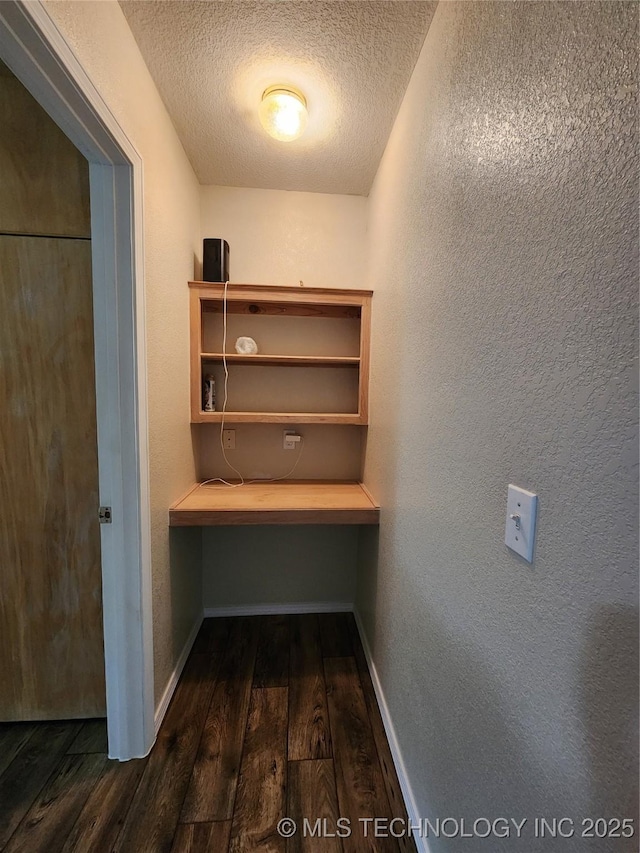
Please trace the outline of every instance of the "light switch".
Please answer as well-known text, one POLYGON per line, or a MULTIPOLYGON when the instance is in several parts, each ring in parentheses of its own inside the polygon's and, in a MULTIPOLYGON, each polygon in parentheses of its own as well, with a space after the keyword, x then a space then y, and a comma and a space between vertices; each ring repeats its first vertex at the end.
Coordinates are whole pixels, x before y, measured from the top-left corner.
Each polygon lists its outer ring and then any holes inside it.
POLYGON ((532 562, 536 523, 537 501, 537 495, 511 484, 508 487, 507 510, 505 532, 505 544, 529 562, 532 562))

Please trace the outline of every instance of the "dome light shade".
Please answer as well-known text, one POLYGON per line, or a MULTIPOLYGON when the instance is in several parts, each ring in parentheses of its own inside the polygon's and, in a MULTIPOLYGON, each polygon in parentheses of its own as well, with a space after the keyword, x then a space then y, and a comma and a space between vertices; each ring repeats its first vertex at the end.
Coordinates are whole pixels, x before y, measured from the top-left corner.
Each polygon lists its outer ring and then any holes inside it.
POLYGON ((308 117, 306 100, 301 93, 289 86, 277 85, 265 89, 259 109, 259 118, 262 126, 269 135, 280 141, 292 141, 301 136, 306 127, 308 117))

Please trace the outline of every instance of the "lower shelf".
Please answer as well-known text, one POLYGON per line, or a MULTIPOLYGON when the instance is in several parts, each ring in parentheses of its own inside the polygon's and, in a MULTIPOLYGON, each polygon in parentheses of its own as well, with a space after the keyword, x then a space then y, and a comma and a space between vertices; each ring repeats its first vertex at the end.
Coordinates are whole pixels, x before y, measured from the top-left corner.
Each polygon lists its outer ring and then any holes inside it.
POLYGON ((169 526, 196 526, 270 524, 378 524, 380 509, 362 483, 349 482, 289 480, 277 482, 253 482, 234 487, 216 483, 196 484, 188 494, 169 509, 169 526))
POLYGON ((221 411, 211 412, 200 411, 192 414, 191 423, 219 423, 223 421, 230 424, 243 423, 291 423, 295 424, 312 423, 339 424, 367 425, 367 416, 357 413, 294 413, 288 412, 284 413, 270 412, 240 412, 228 411, 223 414, 221 411))

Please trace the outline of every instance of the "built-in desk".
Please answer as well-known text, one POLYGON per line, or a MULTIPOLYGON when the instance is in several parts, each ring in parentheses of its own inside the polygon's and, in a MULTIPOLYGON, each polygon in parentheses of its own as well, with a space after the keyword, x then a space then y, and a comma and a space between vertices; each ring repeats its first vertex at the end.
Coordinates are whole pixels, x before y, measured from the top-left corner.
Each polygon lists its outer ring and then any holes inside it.
POLYGON ((184 497, 169 509, 169 526, 194 526, 279 524, 283 525, 302 524, 379 524, 379 507, 362 484, 357 482, 313 481, 292 480, 276 482, 250 482, 233 488, 217 483, 196 484, 184 497))

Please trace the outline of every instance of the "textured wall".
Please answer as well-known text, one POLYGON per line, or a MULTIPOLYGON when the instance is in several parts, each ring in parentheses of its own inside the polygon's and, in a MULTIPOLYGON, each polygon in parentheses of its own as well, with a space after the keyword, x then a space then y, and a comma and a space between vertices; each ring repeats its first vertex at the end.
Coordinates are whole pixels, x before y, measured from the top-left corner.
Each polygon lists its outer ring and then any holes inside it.
MULTIPOLYGON (((370 198, 370 286, 375 289, 372 402, 366 482, 384 506, 379 542, 367 535, 362 542, 358 602, 422 816, 634 817, 637 743, 637 281, 637 5, 629 3, 466 3, 440 2, 387 148, 370 198), (530 566, 503 545, 507 483, 513 482, 540 494, 536 554, 530 566)), ((637 840, 535 840, 530 822, 526 840, 432 840, 431 851, 637 851, 637 840)))
POLYGON ((188 280, 193 276, 194 258, 199 252, 199 188, 193 172, 117 2, 47 2, 47 9, 144 160, 144 234, 148 369, 154 635, 156 700, 161 696, 195 619, 201 611, 200 538, 197 533, 178 534, 170 544, 166 508, 193 483, 194 469, 189 422, 188 335, 188 280))
MULTIPOLYGON (((201 188, 202 237, 224 237, 230 244, 230 275, 233 282, 297 285, 302 279, 306 286, 363 287, 367 200, 362 197, 208 186, 201 188)), ((329 526, 318 528, 246 528, 205 530, 203 535, 204 597, 205 607, 305 601, 352 601, 355 587, 356 561, 355 530, 329 526)), ((300 425, 306 444, 295 477, 350 479, 361 477, 361 427, 300 425)), ((275 425, 240 425, 236 425, 236 450, 227 452, 230 460, 246 477, 279 477, 287 473, 297 456, 282 450, 282 427, 275 425)), ((203 425, 194 428, 200 476, 232 476, 221 459, 219 428, 203 425)))

